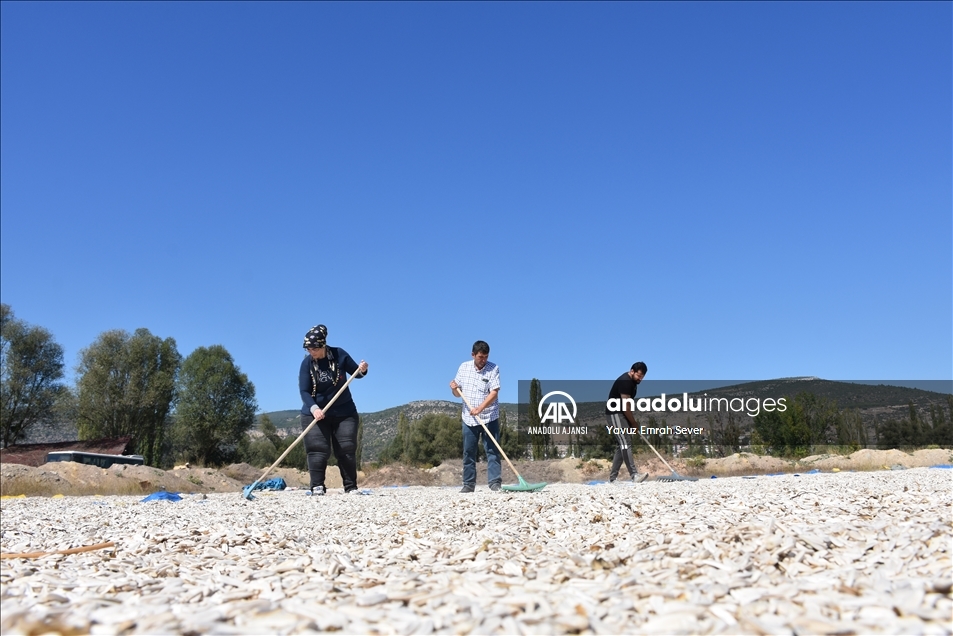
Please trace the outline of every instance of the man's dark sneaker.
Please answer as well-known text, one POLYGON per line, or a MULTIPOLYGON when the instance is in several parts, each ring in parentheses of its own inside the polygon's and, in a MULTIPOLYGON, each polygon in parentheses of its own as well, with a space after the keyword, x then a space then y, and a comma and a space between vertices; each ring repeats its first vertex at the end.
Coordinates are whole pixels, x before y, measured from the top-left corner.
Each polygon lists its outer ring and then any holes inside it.
POLYGON ((466 483, 460 491, 460 493, 473 493, 475 489, 476 488, 472 485, 468 485, 466 483))
POLYGON ((323 486, 315 486, 305 493, 308 496, 322 496, 326 494, 326 488, 323 486))
POLYGON ((488 485, 488 486, 490 490, 495 492, 500 491, 502 485, 498 482, 493 482, 488 485))

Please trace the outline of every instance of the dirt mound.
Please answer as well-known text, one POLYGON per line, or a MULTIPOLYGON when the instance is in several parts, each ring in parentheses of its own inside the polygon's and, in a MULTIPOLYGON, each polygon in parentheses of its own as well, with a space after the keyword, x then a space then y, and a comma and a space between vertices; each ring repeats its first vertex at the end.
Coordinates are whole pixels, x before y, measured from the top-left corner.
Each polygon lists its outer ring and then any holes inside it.
MULTIPOLYGON (((181 468, 169 471, 165 474, 189 482, 193 488, 200 488, 202 492, 233 492, 241 489, 245 484, 241 481, 231 477, 223 471, 206 468, 197 468, 193 467, 185 469, 181 468)), ((130 467, 134 468, 144 468, 142 467, 130 467)), ((156 470, 151 468, 147 470, 156 470)))
POLYGON ((437 483, 435 476, 426 470, 406 466, 402 464, 388 464, 370 473, 358 484, 364 487, 407 486, 424 486, 443 485, 437 483))
POLYGON ((685 474, 696 475, 707 475, 730 476, 768 474, 782 472, 796 472, 792 462, 774 457, 757 455, 748 453, 739 453, 723 458, 705 459, 703 466, 693 466, 688 462, 682 462, 685 466, 685 474))
POLYGON ((29 495, 50 496, 59 494, 66 495, 84 495, 101 494, 132 495, 147 494, 161 490, 173 492, 212 492, 187 480, 161 470, 145 466, 117 465, 108 469, 72 462, 52 462, 36 468, 15 464, 0 464, 0 492, 4 495, 29 495))
MULTIPOLYGON (((236 481, 245 485, 249 485, 259 478, 265 470, 257 468, 245 463, 238 463, 232 464, 221 469, 221 472, 226 476, 236 481)), ((182 469, 174 469, 177 471, 182 469)))
MULTIPOLYGON (((206 468, 180 468, 168 471, 146 466, 116 465, 106 469, 74 462, 51 462, 36 468, 17 464, 0 464, 0 494, 7 495, 51 496, 56 495, 147 495, 161 490, 179 493, 204 493, 237 492, 257 479, 264 471, 245 464, 233 465, 221 470, 206 468)), ((308 474, 297 469, 279 468, 272 472, 269 477, 282 477, 289 487, 308 487, 308 474)), ((328 487, 341 488, 341 479, 336 467, 328 470, 328 487)))
POLYGON ((888 469, 896 467, 909 468, 930 466, 951 463, 953 455, 950 450, 942 449, 924 449, 918 450, 911 454, 895 449, 885 450, 863 449, 853 453, 848 457, 833 455, 817 455, 803 458, 797 463, 802 466, 808 466, 822 470, 829 470, 835 468, 842 470, 857 470, 862 471, 888 469))
MULTIPOLYGON (((308 488, 310 485, 310 476, 308 472, 293 468, 283 468, 279 467, 270 473, 268 478, 276 477, 280 477, 284 479, 288 487, 303 488, 308 488)), ((343 482, 337 467, 328 467, 326 474, 326 487, 331 488, 343 488, 343 482)), ((363 473, 358 471, 358 483, 360 484, 362 479, 363 473)), ((259 471, 259 476, 265 470, 263 469, 259 471)), ((250 480, 246 485, 251 484, 250 480)))
POLYGON ((434 485, 439 486, 449 486, 460 485, 462 482, 462 460, 447 460, 436 467, 426 470, 434 478, 434 485))

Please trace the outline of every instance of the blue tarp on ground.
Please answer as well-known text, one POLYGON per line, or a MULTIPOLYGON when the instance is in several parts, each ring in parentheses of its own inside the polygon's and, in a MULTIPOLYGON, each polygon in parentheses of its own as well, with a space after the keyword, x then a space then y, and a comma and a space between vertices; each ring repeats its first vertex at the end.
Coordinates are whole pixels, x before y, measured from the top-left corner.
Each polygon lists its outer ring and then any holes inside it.
POLYGON ((286 489, 286 483, 282 478, 278 477, 267 481, 256 484, 252 490, 271 490, 273 491, 286 489))
POLYGON ((171 493, 164 491, 158 491, 142 499, 141 502, 156 501, 180 501, 182 498, 176 493, 171 493))

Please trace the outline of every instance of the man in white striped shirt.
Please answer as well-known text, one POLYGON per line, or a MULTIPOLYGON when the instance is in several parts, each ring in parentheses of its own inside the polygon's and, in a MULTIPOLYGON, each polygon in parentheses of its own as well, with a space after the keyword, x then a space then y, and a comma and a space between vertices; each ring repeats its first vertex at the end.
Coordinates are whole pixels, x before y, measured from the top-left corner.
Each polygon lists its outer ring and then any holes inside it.
POLYGON ((461 493, 474 493, 476 482, 476 462, 480 438, 483 436, 483 443, 487 458, 487 477, 490 490, 499 491, 502 484, 500 457, 496 444, 486 438, 486 432, 481 425, 481 421, 498 442, 500 434, 499 423, 499 405, 498 396, 500 388, 499 370, 496 364, 488 361, 490 347, 485 341, 477 340, 472 347, 472 361, 467 361, 460 365, 454 380, 449 383, 454 396, 467 398, 462 411, 463 435, 463 486, 461 493), (469 409, 467 403, 474 408, 469 409))

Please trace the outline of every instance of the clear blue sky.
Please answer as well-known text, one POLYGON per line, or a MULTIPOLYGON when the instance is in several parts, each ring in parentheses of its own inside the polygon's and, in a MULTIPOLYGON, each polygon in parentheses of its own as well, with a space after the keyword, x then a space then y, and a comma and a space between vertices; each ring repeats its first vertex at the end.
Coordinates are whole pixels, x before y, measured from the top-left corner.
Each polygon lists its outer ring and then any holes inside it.
POLYGON ((317 322, 329 326, 329 342, 370 363, 371 373, 353 389, 360 411, 373 411, 419 399, 453 399, 447 385, 476 338, 488 341, 503 376, 502 400, 515 402, 518 379, 606 379, 644 359, 654 379, 761 379, 805 375, 836 379, 949 379, 953 373, 953 17, 950 3, 413 3, 2 3, 0 171, 2 298, 22 320, 48 328, 65 349, 68 366, 103 330, 143 328, 176 340, 183 357, 199 346, 223 344, 254 383, 262 411, 299 408, 296 380, 303 334, 317 322))

